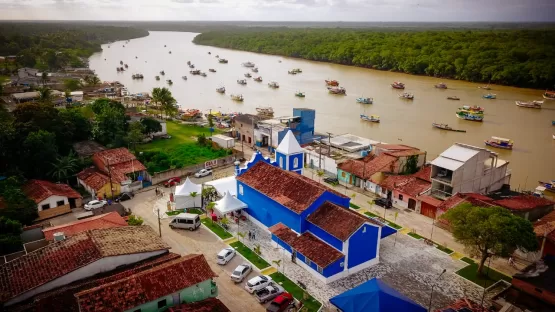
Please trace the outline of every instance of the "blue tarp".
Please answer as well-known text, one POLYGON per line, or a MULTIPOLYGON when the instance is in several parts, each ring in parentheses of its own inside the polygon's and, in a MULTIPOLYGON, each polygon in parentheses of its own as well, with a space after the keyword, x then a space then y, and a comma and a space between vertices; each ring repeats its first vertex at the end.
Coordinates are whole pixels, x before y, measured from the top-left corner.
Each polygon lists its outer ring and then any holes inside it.
POLYGON ((426 309, 419 305, 378 279, 372 279, 352 289, 330 299, 330 302, 343 312, 394 312, 398 311, 409 312, 426 312, 426 309))

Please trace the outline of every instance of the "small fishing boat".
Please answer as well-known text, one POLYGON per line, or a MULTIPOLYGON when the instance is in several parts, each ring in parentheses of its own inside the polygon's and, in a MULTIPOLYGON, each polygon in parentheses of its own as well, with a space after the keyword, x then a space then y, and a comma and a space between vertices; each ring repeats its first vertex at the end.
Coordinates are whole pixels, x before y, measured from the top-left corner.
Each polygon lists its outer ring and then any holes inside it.
POLYGON ((476 113, 464 110, 459 110, 456 114, 457 118, 465 120, 481 122, 483 121, 484 115, 483 113, 476 113))
POLYGON ((138 59, 137 55, 135 58, 138 59))
POLYGON ((217 87, 216 92, 221 93, 222 93, 222 94, 226 92, 225 87, 224 88, 223 86, 218 88, 217 87))
POLYGON ((273 89, 279 88, 279 84, 277 83, 278 82, 272 81, 268 83, 268 86, 271 88, 275 88, 273 89))
POLYGON ((169 55, 170 54, 173 52, 169 51, 169 55))
POLYGON ((373 104, 373 98, 369 98, 361 97, 356 99, 356 102, 362 104, 373 104))
POLYGON ((196 109, 186 109, 182 114, 182 119, 190 119, 202 117, 202 113, 200 110, 196 109))
POLYGON ((328 92, 332 94, 339 94, 346 95, 346 89, 342 87, 328 87, 328 92))
POLYGON ((191 65, 191 61, 187 61, 187 65, 191 65))
POLYGON ((216 71, 217 70, 211 68, 210 67, 209 72, 211 72, 215 73, 216 71))
POLYGON ((133 74, 132 77, 132 79, 142 79, 145 77, 141 74, 133 74))
POLYGON ((401 94, 400 93, 399 98, 400 98, 412 100, 414 99, 414 95, 410 93, 405 92, 401 94))
POLYGON ((191 70, 190 73, 192 75, 199 75, 201 74, 200 70, 191 70))
POLYGON ((209 55, 211 55, 211 52, 208 52, 209 55))
POLYGON ((128 68, 128 64, 126 64, 123 66, 127 69, 128 68))
POLYGON ((460 98, 456 96, 450 96, 448 97, 447 98, 447 99, 452 100, 460 100, 460 98))
POLYGON ((530 108, 534 108, 539 109, 541 108, 544 101, 540 101, 534 100, 535 101, 527 102, 519 101, 515 101, 516 105, 520 107, 530 108))
POLYGON ((493 147, 497 148, 510 150, 513 149, 513 141, 509 139, 492 136, 491 139, 487 140, 484 141, 487 146, 493 147))
POLYGON ((257 113, 266 115, 270 115, 274 114, 272 107, 257 107, 256 109, 257 113))
POLYGON ((123 61, 120 61, 120 65, 123 65, 123 61))
POLYGON ((163 46, 166 47, 166 45, 163 46))
POLYGON ((189 68, 194 69, 195 67, 195 65, 194 64, 191 64, 190 63, 189 68))
POLYGON ((169 85, 172 85, 173 83, 171 79, 170 79, 166 81, 169 85))
POLYGON ((496 94, 487 94, 485 95, 481 96, 486 99, 496 99, 496 94))
POLYGON ((295 93, 296 98, 297 97, 301 97, 303 98, 305 97, 305 93, 303 92, 299 92, 301 91, 295 93))
POLYGON ((247 67, 255 67, 255 64, 251 62, 245 62, 247 63, 242 63, 242 66, 247 67))
POLYGON ((160 76, 155 76, 155 78, 158 82, 160 80, 160 76))
POLYGON ((377 123, 381 122, 380 121, 380 117, 377 115, 372 115, 368 116, 368 115, 361 114, 360 117, 361 120, 377 123))
POLYGON ((182 76, 183 81, 184 80, 187 80, 187 76, 182 76))
POLYGON ((165 75, 165 73, 162 69, 162 71, 160 71, 160 75, 165 75))
POLYGON ((253 76, 249 73, 245 73, 244 75, 246 78, 250 78, 253 76))
POLYGON ((222 59, 217 60, 219 61, 219 63, 226 64, 228 63, 228 60, 222 58, 222 59))
POLYGON ((203 72, 200 74, 200 76, 205 77, 207 77, 207 74, 203 72))
POLYGON ((436 84, 435 87, 435 88, 442 89, 446 89, 448 88, 446 84, 444 83, 438 83, 440 84, 436 84))
POLYGON ((555 120, 552 120, 552 125, 554 125, 555 127, 555 120))
POLYGON ((339 86, 339 82, 336 80, 325 80, 326 85, 329 86, 339 86))
POLYGON ((405 89, 405 84, 401 82, 394 82, 390 85, 394 88, 397 89, 405 89))
POLYGON ((288 74, 295 75, 298 73, 294 71, 288 71, 288 74))
POLYGON ((296 68, 291 71, 294 71, 296 73, 302 73, 302 70, 300 68, 296 68))
POLYGON ((263 80, 261 76, 257 76, 259 77, 254 78, 254 81, 258 82, 262 82, 263 80))
POLYGON ((488 85, 477 87, 484 90, 491 90, 491 87, 489 85, 488 83, 488 85))
POLYGON ((118 67, 116 68, 117 72, 123 71, 119 68, 121 67, 118 67))
POLYGON ((462 130, 454 129, 446 124, 436 123, 432 123, 432 126, 439 129, 450 131, 458 132, 462 132, 466 133, 466 130, 462 130))
POLYGON ((232 95, 234 94, 230 95, 231 99, 235 101, 241 101, 241 103, 244 99, 242 95, 232 95))
POLYGON ((259 71, 257 67, 251 69, 252 71, 253 72, 258 73, 259 71))
POLYGON ((214 56, 217 58, 219 58, 219 55, 214 56))
POLYGON ((479 106, 473 105, 475 106, 471 106, 463 105, 459 110, 469 111, 475 113, 484 113, 485 109, 479 106))
POLYGON ((553 100, 555 100, 555 91, 545 91, 542 96, 543 96, 544 99, 553 100))
POLYGON ((237 83, 241 85, 246 85, 247 83, 248 82, 244 79, 240 79, 242 80, 237 80, 237 83))

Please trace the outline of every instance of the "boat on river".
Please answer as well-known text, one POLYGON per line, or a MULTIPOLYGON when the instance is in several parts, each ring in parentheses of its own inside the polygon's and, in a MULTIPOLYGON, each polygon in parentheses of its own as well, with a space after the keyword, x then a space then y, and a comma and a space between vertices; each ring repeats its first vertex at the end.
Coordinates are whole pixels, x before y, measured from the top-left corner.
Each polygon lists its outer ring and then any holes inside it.
POLYGON ((492 94, 491 93, 481 96, 486 99, 496 99, 496 94, 492 94))
POLYGON ((117 72, 123 72, 124 70, 124 68, 122 67, 117 67, 117 72))
POLYGON ((173 52, 169 51, 169 55, 170 54, 173 52))
POLYGON ((169 78, 166 82, 170 85, 174 84, 172 83, 174 82, 170 79, 169 78))
POLYGON ((255 73, 258 73, 259 71, 257 67, 253 68, 250 70, 255 73))
POLYGON ((293 71, 288 71, 288 74, 295 75, 298 73, 293 71))
POLYGON ((435 85, 435 88, 442 89, 446 89, 448 88, 446 84, 442 82, 440 83, 435 85))
POLYGON ((380 121, 380 117, 377 115, 372 115, 368 116, 368 115, 361 114, 360 117, 361 120, 377 123, 381 122, 380 121))
POLYGON ((232 94, 231 96, 230 94, 231 99, 235 101, 240 101, 241 103, 244 99, 242 95, 236 95, 232 94))
POLYGON ((516 105, 520 107, 530 108, 534 108, 539 109, 541 108, 544 101, 540 101, 534 100, 535 101, 527 102, 519 101, 515 101, 516 105))
POLYGON ((405 84, 401 82, 394 82, 390 85, 394 88, 397 89, 405 89, 405 84))
POLYGON ((373 98, 369 98, 361 97, 356 99, 356 102, 362 104, 373 104, 373 98))
POLYGON ((248 82, 244 79, 240 79, 242 80, 237 80, 237 83, 241 85, 246 85, 247 83, 248 82))
POLYGON ((215 55, 216 58, 219 58, 219 55, 215 55))
POLYGON ((555 120, 552 120, 552 125, 554 125, 555 127, 555 120))
POLYGON ((498 137, 493 136, 490 140, 485 140, 484 143, 488 146, 503 149, 512 150, 513 148, 513 141, 509 139, 498 137))
POLYGON ((198 118, 202 117, 202 113, 200 110, 196 109, 187 109, 181 114, 181 118, 186 120, 187 119, 191 119, 198 118))
POLYGON ((274 113, 273 108, 271 107, 257 107, 256 109, 257 113, 265 115, 273 115, 274 113))
POLYGON ((205 77, 207 77, 207 74, 203 72, 200 74, 200 76, 205 77))
POLYGON ((456 132, 461 132, 466 133, 466 130, 464 130, 454 129, 446 124, 436 123, 432 123, 432 126, 439 129, 444 130, 456 132))
POLYGON ((211 55, 211 52, 208 52, 209 55, 211 55))
POLYGON ((215 73, 216 71, 217 70, 211 68, 210 67, 209 72, 211 72, 215 73))
POLYGON ((160 80, 160 76, 155 76, 155 78, 158 82, 160 80))
POLYGON ((220 62, 218 63, 226 64, 229 62, 227 61, 229 60, 225 59, 222 58, 218 60, 220 62))
POLYGON ((263 80, 261 76, 257 76, 259 77, 254 78, 254 81, 258 82, 262 82, 263 80))
POLYGON ((297 97, 301 97, 303 98, 305 97, 305 93, 303 92, 299 92, 301 91, 295 93, 296 98, 297 97))
POLYGON ((543 98, 546 99, 551 100, 555 100, 555 91, 545 91, 543 94, 543 98))
POLYGON ((191 70, 190 73, 192 75, 199 75, 201 74, 200 70, 191 70))
POLYGON ((483 121, 484 115, 483 113, 477 113, 465 110, 459 110, 456 114, 457 117, 464 120, 474 121, 481 122, 483 121))
POLYGON ((241 64, 243 65, 241 66, 248 67, 255 67, 255 64, 251 62, 246 62, 241 64))
POLYGON ((279 88, 279 84, 277 83, 278 82, 272 81, 268 83, 268 86, 271 88, 275 88, 273 89, 279 88))
POLYGON ((448 97, 447 98, 447 99, 452 100, 460 100, 460 98, 456 96, 450 96, 448 97))
POLYGON ((123 66, 127 69, 128 68, 128 64, 126 64, 123 66))
POLYGON ((336 80, 325 80, 326 85, 329 86, 339 86, 339 82, 336 80))
POLYGON ((293 71, 297 73, 302 73, 302 70, 300 68, 296 68, 291 71, 293 71))
POLYGON ((249 73, 245 73, 244 75, 246 78, 250 78, 253 76, 249 73))
POLYGON ((123 65, 123 61, 120 60, 120 65, 123 65))
POLYGON ((346 95, 346 89, 342 87, 338 87, 337 86, 333 87, 329 87, 327 88, 329 93, 333 94, 337 94, 346 95))
POLYGON ((470 111, 468 112, 479 113, 484 113, 485 109, 479 106, 473 105, 475 106, 470 106, 464 105, 458 110, 470 111))
POLYGON ((488 83, 488 85, 477 87, 484 90, 491 90, 491 87, 489 85, 488 83))
POLYGON ((226 92, 225 87, 223 86, 218 88, 217 87, 216 92, 217 92, 222 94, 226 92))
POLYGON ((133 74, 132 77, 132 79, 142 79, 145 77, 141 74, 133 74))
POLYGON ((400 93, 399 98, 400 98, 412 100, 414 99, 414 95, 410 93, 405 92, 401 94, 400 93))
POLYGON ((187 61, 187 65, 191 65, 191 61, 187 61))
POLYGON ((162 69, 162 71, 160 71, 160 75, 165 75, 165 73, 162 69))
POLYGON ((187 76, 182 76, 183 81, 184 80, 187 80, 187 76))
POLYGON ((195 67, 195 65, 194 64, 191 64, 190 63, 189 68, 194 69, 195 67))

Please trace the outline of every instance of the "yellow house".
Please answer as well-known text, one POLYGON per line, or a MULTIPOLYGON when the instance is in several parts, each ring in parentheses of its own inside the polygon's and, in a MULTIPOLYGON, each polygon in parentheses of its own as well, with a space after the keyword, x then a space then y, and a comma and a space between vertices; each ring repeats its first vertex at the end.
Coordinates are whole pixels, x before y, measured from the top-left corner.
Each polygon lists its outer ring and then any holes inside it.
POLYGON ((111 198, 120 194, 121 192, 121 184, 114 181, 113 180, 111 184, 109 177, 95 168, 91 167, 83 170, 77 174, 77 178, 79 183, 94 197, 111 198))

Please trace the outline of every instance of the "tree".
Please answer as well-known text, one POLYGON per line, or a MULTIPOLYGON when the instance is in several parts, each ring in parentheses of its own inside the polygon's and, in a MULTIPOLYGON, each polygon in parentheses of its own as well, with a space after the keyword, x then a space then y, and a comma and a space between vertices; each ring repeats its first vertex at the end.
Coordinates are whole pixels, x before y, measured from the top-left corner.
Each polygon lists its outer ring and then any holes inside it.
POLYGON ((44 87, 47 83, 49 81, 49 77, 47 72, 42 72, 41 75, 41 82, 43 86, 44 87))
POLYGON ((244 240, 245 234, 246 236, 245 232, 237 232, 237 233, 238 238, 239 242, 242 237, 244 240))
POLYGON ((68 178, 74 174, 78 168, 79 162, 74 152, 72 151, 66 156, 61 156, 57 157, 55 162, 51 163, 52 169, 49 174, 53 178, 57 181, 61 181, 66 178, 66 183, 70 184, 69 183, 68 178))
POLYGON ((144 138, 145 137, 143 133, 144 129, 143 125, 140 122, 136 121, 137 122, 133 122, 129 125, 129 129, 126 137, 126 141, 130 144, 132 144, 134 151, 136 148, 136 144, 142 142, 143 142, 144 138))
POLYGON ((65 79, 64 81, 64 85, 65 89, 72 91, 74 91, 78 90, 82 88, 82 85, 80 81, 76 79, 65 79))
POLYGON ((143 221, 142 217, 131 214, 128 218, 128 222, 127 220, 128 225, 133 226, 139 226, 143 224, 144 223, 144 219, 143 221))
POLYGON ((193 201, 193 206, 195 202, 195 199, 199 194, 196 192, 192 192, 189 194, 193 201))
POLYGON ((155 104, 167 115, 165 116, 171 116, 177 112, 177 108, 175 106, 176 101, 173 97, 170 90, 165 87, 161 88, 153 88, 152 95, 152 99, 155 104))
POLYGON ((22 231, 22 227, 20 222, 8 219, 3 216, 0 216, 0 255, 8 254, 22 250, 23 248, 21 240, 20 235, 22 231))
POLYGON ((53 100, 53 96, 52 91, 50 88, 46 87, 41 87, 37 89, 38 95, 38 99, 36 100, 40 103, 47 104, 51 104, 53 100))
POLYGON ((322 170, 318 170, 317 173, 317 174, 319 178, 319 183, 321 183, 321 180, 322 176, 326 173, 322 170))
POLYGON ((88 85, 95 86, 99 84, 100 84, 101 81, 96 74, 94 75, 87 75, 84 79, 84 80, 87 84, 88 85))
POLYGON ((440 217, 449 222, 454 238, 470 250, 472 254, 479 257, 480 261, 478 269, 478 274, 482 274, 484 264, 488 258, 493 256, 504 257, 510 256, 516 249, 520 249, 524 251, 535 251, 537 248, 537 240, 531 222, 527 220, 512 214, 506 209, 499 207, 479 207, 466 203, 449 210, 440 217))
POLYGON ((0 210, 0 216, 4 216, 5 218, 17 221, 24 225, 29 225, 33 224, 33 221, 38 218, 37 204, 26 196, 21 189, 22 181, 21 177, 11 176, 0 182, 0 197, 2 197, 6 207, 0 210))
POLYGON ((140 121, 144 128, 144 129, 143 133, 147 135, 150 134, 162 131, 162 127, 161 123, 157 120, 153 118, 149 117, 145 117, 140 119, 140 121))
POLYGON ((273 262, 278 268, 278 273, 281 266, 281 262, 282 260, 280 259, 278 260, 272 260, 272 264, 273 262))
POLYGON ((22 143, 23 161, 21 164, 27 177, 45 178, 52 168, 51 164, 55 162, 58 156, 58 148, 56 142, 56 137, 53 133, 42 130, 30 133, 22 143))
POLYGON ((71 108, 67 109, 63 109, 59 110, 59 116, 63 126, 61 130, 64 136, 66 142, 76 142, 89 139, 91 135, 92 125, 89 119, 84 115, 82 110, 78 108, 71 108))
POLYGON ((261 255, 261 248, 260 244, 256 244, 253 249, 253 250, 257 255, 261 255))
POLYGON ((206 146, 208 144, 208 140, 205 135, 206 134, 202 133, 197 136, 197 143, 201 146, 206 146))
POLYGON ((214 126, 213 116, 210 113, 207 118, 208 120, 208 124, 210 128, 213 128, 214 126))
POLYGON ((93 123, 92 132, 93 137, 101 143, 105 145, 109 145, 111 147, 117 147, 122 145, 125 137, 125 130, 127 127, 127 118, 125 115, 125 109, 121 103, 103 99, 93 102, 92 108, 95 113, 95 118, 93 123))

